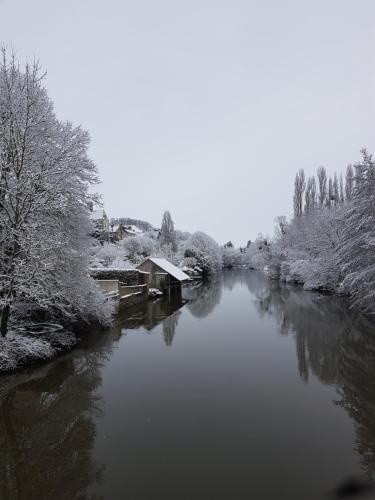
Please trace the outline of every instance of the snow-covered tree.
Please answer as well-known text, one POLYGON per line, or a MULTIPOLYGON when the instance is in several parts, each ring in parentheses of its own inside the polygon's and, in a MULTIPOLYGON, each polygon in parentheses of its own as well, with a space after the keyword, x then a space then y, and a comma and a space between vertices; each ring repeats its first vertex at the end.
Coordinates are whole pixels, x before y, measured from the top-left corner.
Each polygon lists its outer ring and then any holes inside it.
MULTIPOLYGON (((356 304, 368 312, 375 313, 375 265, 374 261, 375 243, 375 159, 366 150, 362 150, 362 161, 356 165, 355 189, 350 192, 350 200, 345 209, 343 217, 344 222, 343 237, 338 253, 338 261, 344 275, 344 279, 341 287, 342 291, 350 294, 356 304)), ((354 179, 349 171, 350 181, 354 179)))
POLYGON ((145 234, 138 235, 126 238, 118 245, 122 248, 126 256, 132 261, 136 262, 143 259, 148 256, 152 255, 156 251, 156 246, 154 240, 145 234))
POLYGON ((259 233, 253 244, 249 248, 246 253, 243 257, 243 263, 247 265, 248 267, 256 269, 263 269, 265 265, 269 263, 271 258, 271 242, 269 238, 259 233))
POLYGON ((326 208, 330 209, 332 206, 334 202, 333 185, 332 179, 333 178, 329 177, 328 184, 328 195, 326 198, 326 208))
POLYGON ((345 201, 344 189, 343 178, 342 173, 340 173, 339 180, 339 202, 342 203, 345 201))
POLYGON ((287 221, 286 216, 282 215, 284 216, 277 216, 275 219, 276 225, 276 229, 277 233, 281 235, 285 235, 286 234, 287 226, 287 221))
POLYGON ((222 249, 222 258, 223 266, 224 268, 228 268, 230 269, 239 266, 242 262, 242 258, 241 260, 242 255, 239 249, 234 248, 233 244, 229 246, 224 245, 222 249))
POLYGON ((170 212, 168 210, 164 212, 160 232, 160 242, 161 246, 168 245, 172 246, 173 251, 177 251, 177 246, 176 235, 174 227, 174 223, 171 216, 170 212))
POLYGON ((189 259, 189 265, 192 265, 191 259, 195 259, 197 266, 202 269, 204 274, 208 274, 218 272, 222 267, 222 257, 220 248, 213 238, 212 238, 203 232, 199 231, 192 234, 185 244, 184 249, 184 257, 189 259))
POLYGON ((325 204, 327 195, 327 175, 325 167, 322 166, 318 168, 317 175, 318 179, 319 195, 318 194, 319 202, 319 207, 321 208, 326 205, 325 204))
POLYGON ((316 206, 316 184, 315 177, 310 177, 307 182, 305 194, 305 214, 308 215, 314 213, 316 206))
POLYGON ((354 186, 354 173, 352 165, 349 164, 347 167, 345 179, 345 197, 347 201, 351 200, 353 194, 354 186))
POLYGON ((337 173, 335 171, 334 175, 332 188, 333 190, 333 202, 336 207, 338 205, 340 201, 339 184, 337 173))
POLYGON ((19 304, 32 304, 68 318, 99 314, 97 289, 86 273, 88 240, 90 229, 88 203, 93 198, 89 193, 89 187, 97 182, 96 167, 87 155, 89 137, 87 132, 71 124, 58 121, 54 113, 52 104, 43 85, 44 77, 37 62, 22 69, 14 56, 8 57, 4 48, 0 65, 0 330, 5 337, 12 312, 17 312, 19 304))
POLYGON ((293 197, 294 205, 294 215, 297 217, 301 216, 303 212, 303 197, 306 185, 305 180, 305 174, 303 169, 300 169, 297 173, 295 179, 294 199, 293 197))

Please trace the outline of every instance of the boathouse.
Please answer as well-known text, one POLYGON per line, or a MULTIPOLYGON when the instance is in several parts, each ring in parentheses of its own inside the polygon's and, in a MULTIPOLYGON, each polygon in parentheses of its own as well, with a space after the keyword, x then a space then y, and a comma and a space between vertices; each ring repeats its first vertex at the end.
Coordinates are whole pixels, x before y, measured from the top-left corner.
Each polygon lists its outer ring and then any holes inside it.
POLYGON ((190 277, 181 270, 165 259, 149 257, 136 267, 137 269, 142 272, 148 273, 148 283, 149 287, 165 291, 163 290, 174 289, 180 292, 182 283, 190 280, 190 277))

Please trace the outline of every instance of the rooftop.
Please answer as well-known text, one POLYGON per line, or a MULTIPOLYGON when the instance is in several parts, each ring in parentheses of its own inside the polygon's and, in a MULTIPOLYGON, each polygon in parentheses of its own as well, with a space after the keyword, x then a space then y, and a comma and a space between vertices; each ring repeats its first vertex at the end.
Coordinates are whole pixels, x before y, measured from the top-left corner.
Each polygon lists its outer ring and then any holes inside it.
POLYGON ((149 260, 165 271, 179 281, 191 280, 189 279, 191 278, 180 269, 165 259, 161 258, 156 258, 150 257, 145 261, 149 260))

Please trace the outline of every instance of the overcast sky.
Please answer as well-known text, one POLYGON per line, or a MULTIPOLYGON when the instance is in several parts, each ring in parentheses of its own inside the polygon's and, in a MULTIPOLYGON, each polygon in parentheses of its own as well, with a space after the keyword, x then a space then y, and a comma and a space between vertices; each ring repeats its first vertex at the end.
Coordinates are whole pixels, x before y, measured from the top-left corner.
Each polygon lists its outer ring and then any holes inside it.
POLYGON ((367 0, 10 0, 0 0, 0 40, 13 46, 22 61, 36 55, 48 73, 47 86, 59 118, 71 120, 89 130, 92 138, 90 154, 97 164, 102 183, 99 187, 109 217, 126 216, 144 219, 159 226, 164 209, 170 209, 177 228, 190 231, 203 230, 222 243, 230 239, 239 245, 261 232, 272 234, 275 215, 292 213, 293 180, 296 170, 303 167, 309 175, 321 164, 331 171, 344 171, 347 163, 356 161, 363 145, 375 152, 375 0, 367 0))

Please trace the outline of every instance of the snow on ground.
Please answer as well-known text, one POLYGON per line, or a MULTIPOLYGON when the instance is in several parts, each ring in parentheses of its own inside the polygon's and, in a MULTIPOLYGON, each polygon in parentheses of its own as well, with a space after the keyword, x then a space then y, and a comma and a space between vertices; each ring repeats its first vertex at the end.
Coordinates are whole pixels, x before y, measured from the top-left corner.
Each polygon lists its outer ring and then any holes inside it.
POLYGON ((11 371, 23 365, 34 362, 52 359, 59 353, 69 350, 76 344, 77 340, 75 336, 70 332, 61 331, 54 333, 45 334, 42 336, 30 336, 10 331, 5 338, 0 338, 0 372, 4 372, 11 371))

